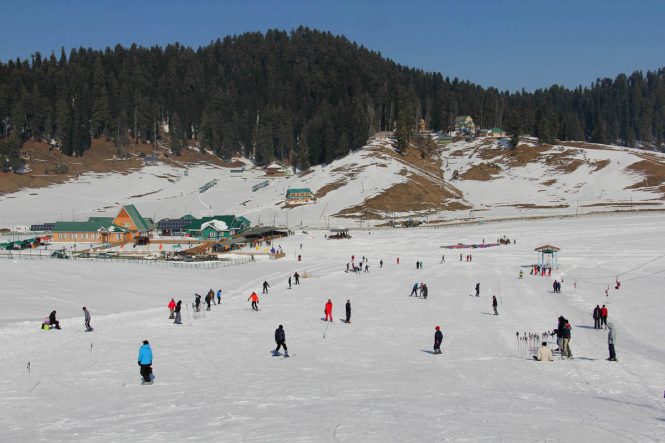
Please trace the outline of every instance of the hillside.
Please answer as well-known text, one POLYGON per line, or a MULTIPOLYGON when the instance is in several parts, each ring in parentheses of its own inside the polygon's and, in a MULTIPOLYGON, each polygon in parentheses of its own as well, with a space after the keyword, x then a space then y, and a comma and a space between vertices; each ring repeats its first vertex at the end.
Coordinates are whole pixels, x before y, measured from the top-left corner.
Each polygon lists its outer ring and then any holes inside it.
POLYGON ((391 138, 375 138, 365 147, 327 165, 317 166, 289 177, 266 177, 262 168, 253 167, 247 160, 237 159, 232 163, 225 164, 194 151, 178 160, 166 159, 159 165, 139 167, 138 160, 132 160, 111 169, 70 177, 67 182, 37 189, 27 189, 0 196, 1 225, 30 224, 110 213, 120 204, 134 203, 144 215, 157 219, 187 214, 234 213, 245 215, 254 223, 317 227, 381 225, 413 218, 431 224, 463 221, 639 210, 663 209, 665 186, 665 156, 638 150, 602 145, 578 144, 532 146, 527 142, 514 150, 501 149, 490 139, 453 143, 426 156, 412 147, 399 155, 391 138), (288 188, 310 188, 317 199, 314 203, 287 206, 285 196, 288 188), (253 192, 250 188, 266 181, 268 186, 253 192), (243 173, 228 166, 245 164, 243 173))

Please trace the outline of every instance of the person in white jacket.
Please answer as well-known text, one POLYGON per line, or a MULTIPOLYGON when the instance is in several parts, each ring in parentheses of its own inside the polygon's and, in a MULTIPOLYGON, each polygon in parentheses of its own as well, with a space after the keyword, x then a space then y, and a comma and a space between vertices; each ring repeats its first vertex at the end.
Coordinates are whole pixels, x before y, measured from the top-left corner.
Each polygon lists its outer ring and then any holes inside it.
POLYGON ((553 361, 552 352, 547 345, 547 342, 542 342, 542 346, 538 349, 538 352, 536 356, 533 356, 534 359, 538 361, 553 361))
POLYGON ((616 356, 615 347, 617 332, 613 322, 609 322, 607 325, 608 331, 608 340, 609 356, 608 361, 617 361, 616 356))

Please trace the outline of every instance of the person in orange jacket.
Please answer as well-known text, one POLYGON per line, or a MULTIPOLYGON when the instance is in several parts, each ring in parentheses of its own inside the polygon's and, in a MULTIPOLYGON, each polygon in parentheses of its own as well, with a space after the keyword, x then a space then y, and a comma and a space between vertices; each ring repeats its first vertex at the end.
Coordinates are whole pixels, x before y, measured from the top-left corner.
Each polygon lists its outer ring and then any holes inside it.
POLYGON ((168 304, 168 308, 170 312, 170 316, 169 319, 174 319, 174 312, 176 305, 176 304, 173 297, 168 304))
POLYGON ((256 311, 258 311, 258 307, 257 305, 259 301, 259 298, 256 292, 252 292, 252 293, 248 299, 248 301, 251 300, 252 309, 256 311))
POLYGON ((331 300, 329 298, 327 302, 325 305, 325 310, 324 308, 325 316, 325 321, 329 321, 331 322, 333 321, 332 314, 332 309, 333 305, 331 300))

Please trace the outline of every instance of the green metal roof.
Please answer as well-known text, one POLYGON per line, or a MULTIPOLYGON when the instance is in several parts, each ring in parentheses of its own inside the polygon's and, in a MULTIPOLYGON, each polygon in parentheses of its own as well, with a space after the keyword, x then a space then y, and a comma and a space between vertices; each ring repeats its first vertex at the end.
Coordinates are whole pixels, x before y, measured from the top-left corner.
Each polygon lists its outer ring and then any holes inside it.
POLYGON ((287 189, 287 198, 290 194, 297 193, 312 193, 311 189, 309 188, 294 188, 290 189, 287 189))
POLYGON ((497 127, 493 128, 489 131, 494 133, 497 132, 505 132, 500 128, 497 127))
POLYGON ((199 219, 193 218, 191 223, 187 229, 187 231, 197 231, 201 230, 201 226, 205 223, 214 220, 223 221, 231 230, 236 229, 241 229, 244 222, 249 228, 250 221, 243 217, 238 217, 234 215, 216 215, 212 216, 206 216, 199 219))
POLYGON ((100 229, 111 224, 98 221, 72 222, 66 221, 60 221, 55 223, 51 232, 96 232, 100 229))
POLYGON ((131 205, 124 205, 123 207, 136 226, 139 232, 145 232, 150 230, 152 226, 147 220, 142 217, 138 211, 135 206, 130 204, 131 205))
POLYGON ((89 217, 88 220, 88 222, 101 222, 109 224, 112 224, 114 219, 113 217, 89 217))

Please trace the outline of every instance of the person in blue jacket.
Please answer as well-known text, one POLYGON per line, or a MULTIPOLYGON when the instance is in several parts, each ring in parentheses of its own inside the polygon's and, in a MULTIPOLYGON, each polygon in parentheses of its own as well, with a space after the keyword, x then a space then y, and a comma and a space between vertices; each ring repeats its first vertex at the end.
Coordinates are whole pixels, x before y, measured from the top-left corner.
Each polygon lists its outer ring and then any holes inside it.
POLYGON ((143 378, 142 384, 148 384, 152 383, 151 377, 152 371, 151 365, 152 365, 153 356, 151 348, 149 344, 148 340, 144 340, 143 344, 140 348, 138 356, 138 363, 141 369, 140 370, 141 375, 143 378))

